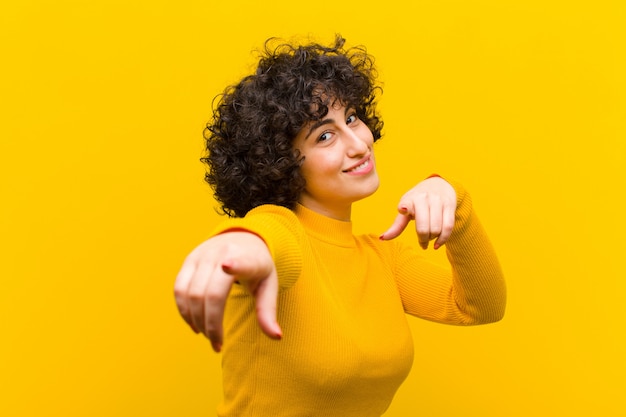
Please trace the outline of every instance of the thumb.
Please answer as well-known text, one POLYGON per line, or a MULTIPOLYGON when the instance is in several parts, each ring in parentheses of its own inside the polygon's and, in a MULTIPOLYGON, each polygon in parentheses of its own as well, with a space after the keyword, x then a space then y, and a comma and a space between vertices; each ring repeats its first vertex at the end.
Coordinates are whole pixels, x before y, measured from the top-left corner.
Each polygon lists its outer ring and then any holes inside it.
POLYGON ((267 267, 267 266, 260 262, 254 257, 239 257, 236 259, 229 259, 222 262, 222 270, 228 274, 238 278, 248 279, 263 278, 267 276, 270 272, 267 267))
POLYGON ((399 236, 404 230, 410 221, 412 219, 408 213, 404 214, 400 213, 396 217, 393 223, 388 230, 381 235, 379 240, 390 240, 395 238, 399 236))

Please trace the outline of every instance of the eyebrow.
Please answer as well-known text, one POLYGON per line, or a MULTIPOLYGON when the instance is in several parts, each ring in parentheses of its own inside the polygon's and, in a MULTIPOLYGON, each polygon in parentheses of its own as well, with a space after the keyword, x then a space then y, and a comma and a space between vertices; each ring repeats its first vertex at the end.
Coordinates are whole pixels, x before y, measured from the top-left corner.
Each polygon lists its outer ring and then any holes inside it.
MULTIPOLYGON (((312 125, 309 129, 304 139, 308 139, 312 132, 322 126, 328 124, 334 123, 336 121, 333 119, 326 119, 322 120, 319 120, 312 125)), ((344 116, 348 114, 348 112, 352 110, 352 107, 345 107, 344 116)))
POLYGON ((334 123, 334 119, 323 119, 325 120, 318 121, 312 125, 308 131, 306 137, 305 135, 305 139, 309 138, 313 131, 326 124, 334 123))

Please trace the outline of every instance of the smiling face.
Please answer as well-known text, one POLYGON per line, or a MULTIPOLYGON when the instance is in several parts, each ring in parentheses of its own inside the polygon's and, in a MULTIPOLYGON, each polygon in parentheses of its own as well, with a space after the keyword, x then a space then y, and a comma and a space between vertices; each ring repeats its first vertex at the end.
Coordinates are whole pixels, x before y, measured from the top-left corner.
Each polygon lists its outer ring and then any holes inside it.
POLYGON ((329 107, 327 115, 321 120, 308 123, 300 131, 294 141, 294 147, 305 157, 301 167, 301 172, 307 182, 299 202, 304 206, 314 211, 339 220, 350 220, 351 208, 352 203, 373 194, 379 186, 379 180, 376 170, 373 149, 373 135, 368 126, 359 119, 353 109, 336 103, 329 107))

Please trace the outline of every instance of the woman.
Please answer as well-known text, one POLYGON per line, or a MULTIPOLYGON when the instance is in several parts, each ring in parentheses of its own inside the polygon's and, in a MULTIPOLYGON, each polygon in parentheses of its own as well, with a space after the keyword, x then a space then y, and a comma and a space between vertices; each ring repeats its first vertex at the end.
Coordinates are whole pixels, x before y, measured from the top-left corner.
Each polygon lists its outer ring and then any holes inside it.
POLYGON ((363 48, 344 49, 340 36, 328 47, 316 44, 270 48, 268 42, 256 72, 224 92, 206 131, 208 173, 206 179, 229 219, 218 226, 210 239, 200 245, 187 257, 176 280, 175 293, 179 311, 191 328, 208 336, 215 351, 223 351, 224 400, 217 413, 222 416, 380 416, 388 407, 394 394, 411 369, 414 349, 405 314, 448 324, 469 325, 488 323, 502 319, 505 303, 505 286, 496 255, 472 208, 470 197, 461 185, 434 175, 420 182, 400 199, 396 221, 382 236, 353 236, 350 221, 352 203, 373 194, 379 185, 372 144, 381 137, 382 122, 376 110, 377 88, 373 61, 363 48), (419 245, 425 250, 432 239, 436 250, 445 244, 451 268, 445 269, 426 262, 417 249, 393 240, 414 219, 419 245))

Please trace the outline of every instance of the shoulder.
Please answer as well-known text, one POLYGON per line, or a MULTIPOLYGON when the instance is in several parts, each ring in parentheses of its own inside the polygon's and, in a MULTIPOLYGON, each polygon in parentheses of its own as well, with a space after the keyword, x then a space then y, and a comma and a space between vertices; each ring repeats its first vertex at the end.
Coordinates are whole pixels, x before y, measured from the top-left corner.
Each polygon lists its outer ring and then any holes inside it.
POLYGON ((245 217, 239 218, 230 218, 223 221, 216 226, 212 233, 213 236, 227 231, 236 229, 249 231, 258 235, 268 243, 282 244, 283 241, 300 240, 304 235, 304 231, 302 225, 293 211, 285 207, 269 204, 256 207, 248 212, 245 217))

